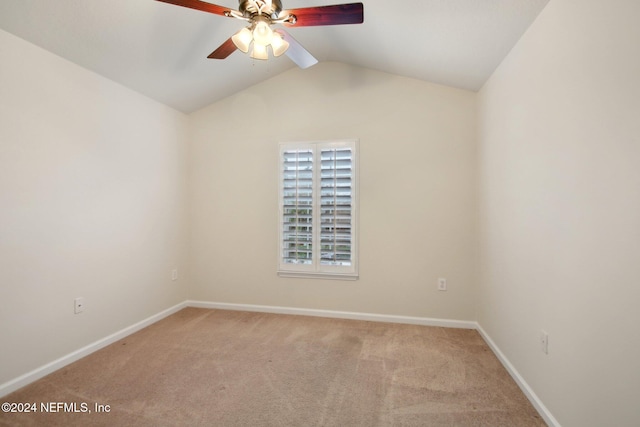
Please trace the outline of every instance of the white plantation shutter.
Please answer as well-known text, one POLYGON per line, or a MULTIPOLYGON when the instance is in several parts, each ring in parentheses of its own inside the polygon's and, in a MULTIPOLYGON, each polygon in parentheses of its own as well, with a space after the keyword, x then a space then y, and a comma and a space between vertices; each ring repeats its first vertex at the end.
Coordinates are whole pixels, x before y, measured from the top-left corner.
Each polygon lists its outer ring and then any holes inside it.
POLYGON ((349 147, 339 149, 321 149, 321 190, 320 223, 321 265, 352 265, 352 235, 351 231, 352 223, 352 151, 349 147))
POLYGON ((284 263, 293 264, 312 264, 313 258, 313 151, 308 149, 286 151, 283 153, 282 184, 283 213, 282 217, 283 241, 283 250, 282 257, 284 263))
POLYGON ((338 142, 280 144, 280 228, 279 274, 283 276, 323 277, 353 279, 357 279, 357 263, 356 208, 357 204, 356 141, 342 141, 338 142))

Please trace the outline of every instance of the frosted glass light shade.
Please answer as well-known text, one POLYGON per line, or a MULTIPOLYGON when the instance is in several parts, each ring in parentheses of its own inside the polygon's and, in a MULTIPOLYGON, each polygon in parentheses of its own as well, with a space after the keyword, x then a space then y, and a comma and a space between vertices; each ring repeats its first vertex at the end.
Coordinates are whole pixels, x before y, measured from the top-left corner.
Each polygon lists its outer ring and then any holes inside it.
POLYGON ((250 56, 255 59, 267 60, 268 58, 268 54, 266 45, 261 44, 257 42, 254 40, 252 52, 250 56))
POLYGON ((289 47, 289 43, 283 39, 281 35, 275 32, 274 32, 271 43, 272 48, 274 56, 279 56, 286 52, 289 47))
POLYGON ((246 53, 248 52, 250 44, 252 40, 252 35, 251 31, 247 28, 243 28, 232 36, 232 40, 236 47, 243 52, 246 53))
POLYGON ((265 46, 269 45, 273 37, 273 31, 267 23, 263 21, 258 21, 253 32, 253 37, 254 41, 265 46))

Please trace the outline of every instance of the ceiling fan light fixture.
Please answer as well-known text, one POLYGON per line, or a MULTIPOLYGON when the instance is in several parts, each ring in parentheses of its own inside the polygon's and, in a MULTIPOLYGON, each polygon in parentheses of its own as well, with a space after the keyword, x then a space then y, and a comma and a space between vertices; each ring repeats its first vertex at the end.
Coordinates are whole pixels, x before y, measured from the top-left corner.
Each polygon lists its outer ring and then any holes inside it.
POLYGON ((283 39, 281 35, 276 32, 274 32, 271 44, 274 56, 279 56, 285 53, 289 47, 289 43, 283 39))
POLYGON ((232 40, 235 46, 240 50, 245 53, 249 52, 249 47, 252 40, 252 34, 249 28, 245 27, 232 36, 232 40))
POLYGON ((239 4, 238 11, 211 3, 210 0, 156 0, 163 2, 239 20, 250 23, 248 27, 242 29, 225 41, 207 57, 214 59, 224 59, 237 50, 247 54, 256 59, 267 60, 269 56, 268 51, 270 45, 274 56, 280 56, 285 53, 295 63, 301 68, 306 68, 319 62, 288 33, 283 30, 274 30, 270 27, 280 24, 290 27, 294 26, 298 27, 355 24, 362 24, 364 20, 364 10, 362 2, 310 7, 303 7, 287 10, 283 9, 281 0, 238 0, 239 4))
POLYGON ((252 53, 250 54, 251 58, 263 60, 268 60, 268 55, 267 46, 259 43, 254 40, 252 53))

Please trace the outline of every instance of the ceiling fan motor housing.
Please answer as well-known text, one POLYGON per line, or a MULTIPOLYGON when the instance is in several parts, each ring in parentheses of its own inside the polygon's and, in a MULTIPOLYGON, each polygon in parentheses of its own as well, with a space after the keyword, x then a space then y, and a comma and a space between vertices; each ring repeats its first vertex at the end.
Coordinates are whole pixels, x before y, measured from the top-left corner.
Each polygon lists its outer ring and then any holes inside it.
MULTIPOLYGON (((239 10, 245 18, 250 18, 254 16, 260 12, 256 7, 256 5, 261 6, 268 3, 260 0, 239 0, 239 10)), ((282 11, 282 4, 280 0, 272 0, 270 8, 263 8, 263 14, 268 16, 273 19, 277 19, 282 11)))

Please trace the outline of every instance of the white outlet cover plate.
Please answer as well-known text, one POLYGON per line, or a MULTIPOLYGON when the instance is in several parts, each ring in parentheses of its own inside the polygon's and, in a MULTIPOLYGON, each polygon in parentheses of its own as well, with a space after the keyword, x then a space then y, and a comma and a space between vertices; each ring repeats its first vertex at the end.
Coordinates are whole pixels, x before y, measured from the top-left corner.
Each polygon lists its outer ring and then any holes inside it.
POLYGON ((548 354, 548 334, 546 331, 542 330, 540 332, 540 343, 541 349, 543 353, 548 354))
POLYGON ((74 313, 77 314, 78 314, 84 311, 85 303, 84 299, 83 297, 79 297, 74 299, 74 313))

